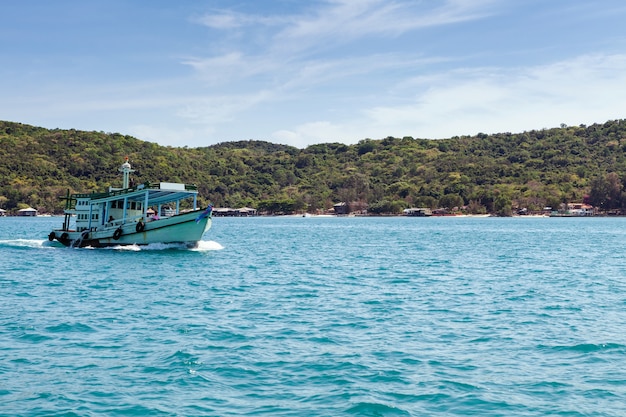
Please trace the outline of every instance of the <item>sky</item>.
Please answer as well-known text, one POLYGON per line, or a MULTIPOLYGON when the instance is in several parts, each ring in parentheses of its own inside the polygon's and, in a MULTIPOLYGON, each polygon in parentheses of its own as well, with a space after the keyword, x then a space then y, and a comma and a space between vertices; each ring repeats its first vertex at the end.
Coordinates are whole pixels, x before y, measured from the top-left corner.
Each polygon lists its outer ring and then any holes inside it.
POLYGON ((626 6, 624 0, 261 0, 30 0, 4 1, 0 8, 0 119, 43 127, 119 133, 166 146, 202 147, 226 141, 261 140, 304 148, 313 144, 336 142, 353 144, 367 138, 406 137, 437 139, 481 133, 518 132, 569 125, 592 124, 626 117, 626 6))

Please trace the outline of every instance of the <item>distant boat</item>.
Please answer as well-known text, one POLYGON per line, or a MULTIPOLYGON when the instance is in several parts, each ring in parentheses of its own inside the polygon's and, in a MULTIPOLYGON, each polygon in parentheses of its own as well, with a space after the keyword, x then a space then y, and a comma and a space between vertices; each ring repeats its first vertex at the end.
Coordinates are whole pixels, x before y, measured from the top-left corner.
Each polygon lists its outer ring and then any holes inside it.
POLYGON ((403 214, 406 216, 417 217, 429 217, 433 215, 433 214, 430 208, 409 208, 403 210, 403 214))
POLYGON ((134 172, 127 158, 118 171, 123 172, 123 188, 110 188, 108 192, 83 194, 69 194, 65 197, 66 203, 65 216, 62 228, 52 230, 48 236, 49 241, 57 240, 65 246, 76 247, 103 247, 131 245, 144 245, 156 243, 180 243, 195 247, 212 223, 212 205, 203 210, 197 207, 197 186, 164 182, 153 184, 147 182, 136 186, 130 186, 130 173, 134 172), (179 209, 182 200, 191 200, 192 208, 186 212, 179 209))

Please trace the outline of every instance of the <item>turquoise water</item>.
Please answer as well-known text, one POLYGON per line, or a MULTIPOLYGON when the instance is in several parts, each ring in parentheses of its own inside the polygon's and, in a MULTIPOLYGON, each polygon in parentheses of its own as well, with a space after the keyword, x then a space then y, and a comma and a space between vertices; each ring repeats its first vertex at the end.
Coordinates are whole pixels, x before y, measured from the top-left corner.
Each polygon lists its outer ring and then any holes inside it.
POLYGON ((163 246, 123 249, 70 249, 48 243, 46 236, 63 218, 0 218, 0 416, 408 416, 626 416, 626 218, 557 219, 545 218, 217 218, 198 250, 163 246))

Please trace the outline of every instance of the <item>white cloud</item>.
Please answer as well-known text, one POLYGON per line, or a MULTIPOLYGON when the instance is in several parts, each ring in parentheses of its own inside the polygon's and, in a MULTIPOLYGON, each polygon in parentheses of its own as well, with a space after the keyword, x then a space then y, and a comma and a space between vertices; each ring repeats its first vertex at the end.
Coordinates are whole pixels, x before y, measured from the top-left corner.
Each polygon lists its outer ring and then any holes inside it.
POLYGON ((272 26, 284 24, 288 21, 288 18, 277 16, 264 16, 239 13, 228 10, 217 10, 192 20, 213 29, 222 30, 226 30, 258 25, 265 26, 272 26))
MULTIPOLYGON (((521 49, 498 49, 509 45, 506 38, 498 39, 494 28, 512 24, 515 30, 502 32, 503 37, 519 32, 518 11, 522 20, 563 12, 565 27, 597 23, 584 9, 566 9, 545 5, 533 11, 523 3, 500 0, 317 0, 308 3, 282 2, 269 14, 240 12, 246 8, 261 10, 255 2, 237 4, 232 10, 217 10, 193 21, 204 26, 211 40, 182 37, 193 31, 170 31, 172 42, 125 61, 119 71, 85 72, 89 76, 65 78, 66 65, 51 72, 39 64, 37 73, 10 71, 3 85, 7 101, 0 108, 5 118, 46 126, 123 132, 168 145, 204 146, 220 141, 247 138, 273 140, 301 147, 327 141, 354 143, 367 137, 406 136, 437 138, 481 132, 517 131, 568 124, 591 123, 622 117, 626 96, 626 55, 610 55, 599 50, 604 44, 619 52, 619 32, 615 29, 608 38, 590 26, 590 43, 547 47, 531 36, 521 49), (460 42, 468 29, 478 34, 475 45, 460 42), (545 55, 549 50, 564 56, 578 54, 578 58, 564 59, 545 55), (178 57, 178 67, 162 57, 178 57), (520 67, 520 61, 544 63, 520 67), (591 44, 597 55, 584 55, 591 44), (131 78, 122 68, 135 68, 131 78), (426 29, 445 26, 433 32, 426 29)), ((104 59, 116 63, 115 57, 107 55, 104 59)), ((559 28, 544 28, 548 35, 559 28)))
MULTIPOLYGON (((403 33, 422 28, 444 25, 483 18, 490 14, 488 8, 498 0, 441 0, 434 2, 419 2, 403 0, 327 0, 312 3, 296 14, 264 16, 255 14, 245 14, 226 10, 216 11, 195 20, 200 24, 232 34, 246 33, 245 37, 236 38, 244 41, 240 45, 240 49, 248 49, 252 39, 257 51, 249 55, 270 54, 274 59, 287 60, 292 59, 295 54, 302 54, 321 49, 328 50, 347 43, 373 36, 397 36, 403 33), (270 27, 274 32, 264 33, 270 27)), ((202 62, 204 59, 189 60, 202 62)))
POLYGON ((426 27, 445 25, 462 21, 477 19, 486 16, 485 6, 493 3, 493 0, 477 0, 473 1, 461 0, 449 0, 440 2, 433 8, 427 8, 434 3, 407 1, 372 0, 362 1, 339 0, 332 0, 327 2, 329 7, 320 7, 308 15, 294 17, 293 23, 277 35, 277 40, 280 44, 289 43, 302 46, 308 43, 323 43, 332 38, 333 43, 350 41, 359 38, 367 37, 373 34, 396 36, 404 32, 426 27))
POLYGON ((258 93, 245 95, 211 96, 191 100, 184 106, 179 109, 176 115, 193 123, 215 125, 234 121, 237 114, 244 112, 265 101, 271 100, 272 94, 270 91, 259 91, 258 93))
POLYGON ((142 140, 154 142, 168 146, 183 146, 192 143, 196 146, 207 146, 211 143, 202 144, 215 133, 214 129, 207 127, 201 129, 195 128, 170 128, 161 126, 142 124, 128 126, 126 133, 138 138, 142 140))
POLYGON ((401 89, 414 96, 411 101, 398 105, 391 104, 367 107, 355 107, 355 115, 348 119, 307 122, 275 132, 272 137, 281 143, 288 143, 301 148, 314 143, 330 142, 357 143, 360 139, 409 136, 432 139, 480 133, 519 132, 527 130, 556 127, 563 123, 570 125, 598 123, 624 117, 623 110, 626 106, 626 55, 588 55, 541 66, 511 69, 503 68, 482 68, 455 70, 430 76, 424 76, 403 82, 401 89))
POLYGON ((487 68, 450 72, 435 78, 418 80, 420 91, 416 91, 414 100, 410 105, 394 106, 378 106, 363 110, 366 118, 363 122, 370 131, 382 132, 386 129, 389 134, 431 138, 438 138, 482 132, 491 133, 506 131, 519 131, 558 126, 561 122, 569 124, 600 122, 613 118, 623 117, 623 110, 626 106, 626 55, 601 56, 593 55, 578 58, 549 65, 511 70, 502 68, 487 68))
POLYGON ((207 14, 196 20, 197 22, 214 29, 222 29, 220 30, 237 28, 247 24, 248 19, 244 16, 230 12, 214 12, 216 13, 207 14))
POLYGON ((356 132, 350 131, 350 127, 348 127, 326 121, 319 121, 315 122, 311 122, 296 126, 291 130, 280 130, 272 133, 271 137, 279 143, 288 144, 300 148, 304 148, 309 145, 320 143, 339 142, 346 143, 346 138, 354 136, 356 132))
MULTIPOLYGON (((312 3, 294 14, 266 16, 223 10, 202 16, 197 22, 225 33, 212 48, 218 52, 212 55, 186 58, 182 63, 194 69, 196 75, 204 84, 197 93, 205 97, 191 100, 177 111, 178 116, 195 123, 212 125, 226 124, 261 106, 275 109, 289 116, 280 120, 271 119, 277 126, 284 125, 275 138, 285 140, 298 137, 301 144, 316 138, 353 136, 363 129, 342 129, 343 122, 302 122, 306 110, 323 121, 327 116, 323 114, 335 99, 342 104, 356 102, 355 110, 364 105, 361 101, 364 94, 379 96, 394 83, 391 72, 424 69, 429 64, 442 60, 436 57, 427 59, 419 56, 419 51, 408 53, 402 50, 368 49, 364 52, 357 49, 349 55, 319 57, 317 52, 372 36, 394 36, 423 27, 448 24, 468 19, 483 17, 487 6, 495 0, 441 0, 434 3, 393 0, 326 0, 312 3), (290 120, 294 127, 301 121, 299 128, 284 126, 290 120), (294 118, 294 113, 300 113, 300 117, 294 118), (251 38, 255 48, 250 47, 251 38)), ((338 111, 345 116, 349 111, 338 111)))

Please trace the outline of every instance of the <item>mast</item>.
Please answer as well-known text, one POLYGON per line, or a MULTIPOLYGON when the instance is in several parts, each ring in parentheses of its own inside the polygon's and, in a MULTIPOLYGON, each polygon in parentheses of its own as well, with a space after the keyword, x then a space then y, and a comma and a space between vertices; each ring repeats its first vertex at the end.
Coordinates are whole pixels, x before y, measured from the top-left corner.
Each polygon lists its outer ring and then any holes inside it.
POLYGON ((75 200, 71 194, 69 188, 67 191, 67 196, 65 197, 61 197, 62 200, 65 200, 64 221, 62 230, 64 231, 68 231, 69 229, 71 215, 72 214, 68 211, 71 210, 73 200, 74 202, 75 200))
POLYGON ((136 171, 131 168, 131 166, 129 162, 128 163, 129 159, 126 155, 125 160, 125 161, 122 165, 118 170, 123 173, 123 188, 125 189, 129 188, 130 180, 130 173, 131 173, 136 171))

